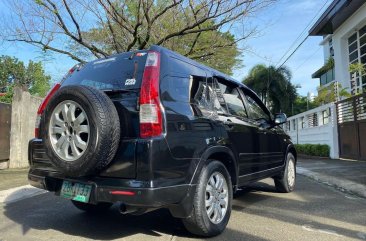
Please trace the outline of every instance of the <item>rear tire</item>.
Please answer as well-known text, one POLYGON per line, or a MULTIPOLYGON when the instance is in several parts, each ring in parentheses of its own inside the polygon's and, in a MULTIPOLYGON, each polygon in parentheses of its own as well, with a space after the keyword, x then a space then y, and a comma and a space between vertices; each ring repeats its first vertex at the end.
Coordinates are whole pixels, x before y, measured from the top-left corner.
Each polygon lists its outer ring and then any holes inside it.
POLYGON ((233 190, 230 176, 225 166, 220 162, 215 160, 211 160, 203 169, 201 173, 193 200, 193 209, 191 215, 187 218, 183 219, 183 223, 187 230, 192 233, 201 236, 210 237, 215 236, 223 232, 227 225, 231 214, 231 206, 233 194, 233 190))
POLYGON ((92 87, 84 86, 65 86, 56 92, 51 98, 42 116, 41 133, 47 155, 54 166, 61 172, 67 176, 78 177, 96 174, 109 164, 115 156, 120 140, 120 123, 117 111, 111 99, 103 92, 92 87), (83 133, 81 127, 87 128, 87 134, 83 133), (74 155, 75 151, 79 156, 74 155), (82 115, 85 117, 79 119, 82 115))
POLYGON ((277 191, 283 193, 289 193, 293 191, 295 187, 296 181, 296 162, 295 158, 292 153, 288 153, 286 160, 286 165, 284 170, 280 177, 274 177, 275 186, 277 191))
POLYGON ((103 212, 109 209, 113 204, 114 203, 106 203, 102 202, 97 204, 85 203, 80 202, 72 200, 71 201, 76 208, 85 212, 92 213, 98 213, 103 212))

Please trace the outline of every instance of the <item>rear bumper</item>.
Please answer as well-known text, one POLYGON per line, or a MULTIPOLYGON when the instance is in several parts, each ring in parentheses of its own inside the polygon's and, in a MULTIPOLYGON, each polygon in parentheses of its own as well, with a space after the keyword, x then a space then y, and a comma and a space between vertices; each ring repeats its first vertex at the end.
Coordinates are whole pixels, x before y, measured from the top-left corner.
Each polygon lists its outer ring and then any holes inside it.
POLYGON ((90 203, 107 202, 113 203, 116 202, 122 202, 127 205, 150 208, 155 208, 178 204, 185 200, 194 187, 190 184, 162 187, 156 187, 152 188, 147 186, 149 183, 133 180, 105 178, 94 178, 90 179, 76 178, 78 179, 62 177, 59 173, 39 170, 35 169, 31 169, 29 172, 28 177, 29 182, 32 186, 53 192, 57 195, 59 195, 63 181, 66 180, 76 183, 88 184, 92 186, 92 192, 90 198, 90 203), (112 191, 126 191, 134 193, 132 195, 124 195, 112 194, 112 191))

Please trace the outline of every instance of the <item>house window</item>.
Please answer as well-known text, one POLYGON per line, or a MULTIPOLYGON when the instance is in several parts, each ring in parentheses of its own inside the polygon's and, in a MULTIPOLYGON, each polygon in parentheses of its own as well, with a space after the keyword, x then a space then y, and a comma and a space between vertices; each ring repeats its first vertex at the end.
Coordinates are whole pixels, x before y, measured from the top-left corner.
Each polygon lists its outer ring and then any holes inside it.
MULTIPOLYGON (((358 31, 351 35, 348 39, 349 64, 358 63, 366 64, 366 25, 365 25, 358 31)), ((365 92, 366 90, 366 77, 365 73, 363 76, 360 71, 359 73, 356 73, 356 88, 361 91, 365 92)), ((350 73, 350 78, 352 79, 353 78, 352 73, 350 73)))
POLYGON ((304 129, 305 127, 305 118, 303 117, 301 117, 300 120, 301 129, 304 129))
POLYGON ((308 115, 308 127, 314 127, 318 126, 318 117, 317 113, 313 113, 313 114, 308 115))
POLYGON ((329 70, 325 73, 320 76, 320 85, 322 86, 327 84, 331 82, 335 79, 334 76, 335 76, 334 73, 334 68, 333 68, 329 70))
POLYGON ((294 119, 293 121, 292 119, 293 127, 293 128, 291 129, 296 130, 296 119, 294 119))
POLYGON ((334 57, 334 51, 332 39, 331 37, 329 40, 329 53, 331 57, 334 57))
POLYGON ((330 113, 330 108, 328 108, 322 112, 323 121, 323 125, 325 125, 329 123, 330 119, 331 111, 330 113))

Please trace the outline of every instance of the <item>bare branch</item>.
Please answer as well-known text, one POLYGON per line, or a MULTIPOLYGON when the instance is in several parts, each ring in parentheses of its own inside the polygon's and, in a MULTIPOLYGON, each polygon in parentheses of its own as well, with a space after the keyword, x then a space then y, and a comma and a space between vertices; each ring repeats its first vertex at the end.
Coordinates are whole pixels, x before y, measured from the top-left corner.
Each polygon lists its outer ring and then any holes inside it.
POLYGON ((40 46, 45 50, 50 50, 59 53, 64 54, 81 63, 84 63, 85 61, 81 59, 74 55, 70 52, 58 49, 59 48, 55 48, 51 46, 50 46, 38 41, 27 40, 23 39, 9 39, 6 41, 15 42, 25 42, 31 44, 35 46, 40 46))
POLYGON ((75 19, 75 16, 74 18, 73 14, 70 9, 66 1, 67 0, 63 0, 63 2, 65 6, 67 11, 73 22, 74 23, 78 33, 79 39, 81 41, 82 41, 82 37, 79 24, 77 22, 75 19))

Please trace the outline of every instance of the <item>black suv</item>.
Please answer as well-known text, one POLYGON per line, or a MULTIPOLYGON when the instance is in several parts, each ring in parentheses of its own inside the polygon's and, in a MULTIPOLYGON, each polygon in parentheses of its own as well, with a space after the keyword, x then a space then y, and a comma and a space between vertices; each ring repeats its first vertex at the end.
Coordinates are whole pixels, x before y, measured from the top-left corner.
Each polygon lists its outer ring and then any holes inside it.
POLYGON ((121 213, 141 214, 157 208, 168 208, 174 217, 182 218, 185 226, 192 233, 204 236, 215 236, 224 230, 230 217, 233 194, 237 188, 260 179, 272 177, 279 192, 291 192, 295 187, 296 164, 296 151, 288 136, 279 125, 287 121, 284 114, 272 115, 254 92, 226 75, 162 47, 153 46, 147 50, 123 53, 73 67, 60 83, 55 85, 39 107, 34 139, 29 142, 29 181, 33 186, 47 190, 69 199, 79 209, 91 212, 105 210, 118 201, 121 213))

